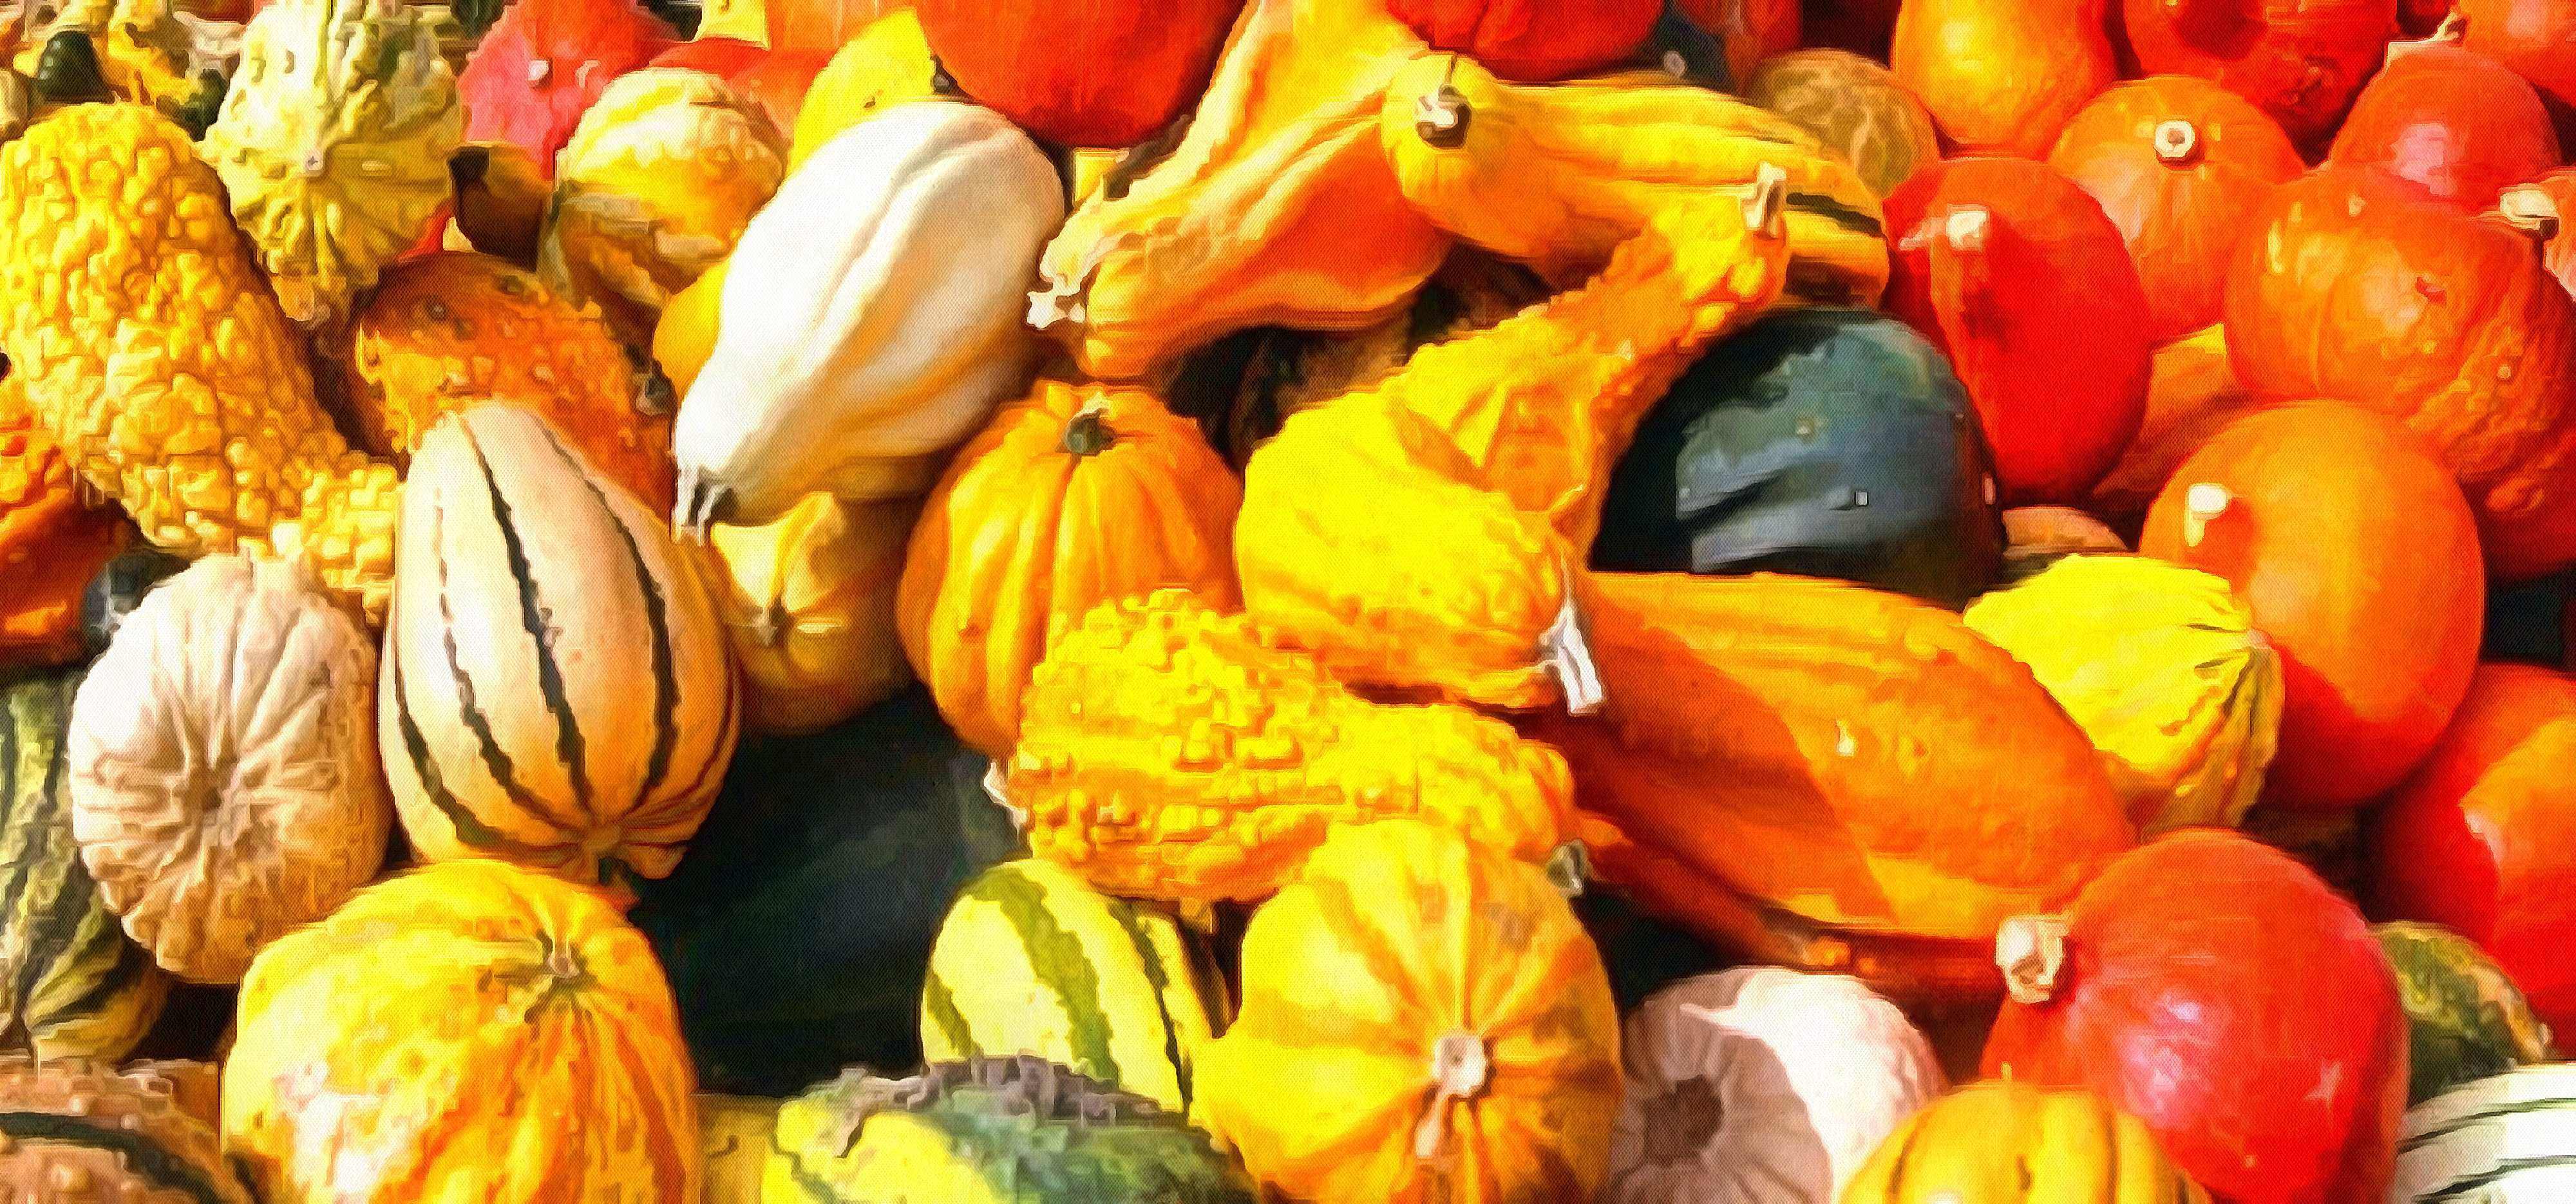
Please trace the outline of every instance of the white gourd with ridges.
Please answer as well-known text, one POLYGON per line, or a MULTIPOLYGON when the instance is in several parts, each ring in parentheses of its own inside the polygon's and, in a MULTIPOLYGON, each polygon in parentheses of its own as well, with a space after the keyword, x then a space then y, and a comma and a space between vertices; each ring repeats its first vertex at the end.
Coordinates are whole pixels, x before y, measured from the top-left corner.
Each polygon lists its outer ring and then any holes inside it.
POLYGON ((2576 1065, 2557 1063, 2523 1067, 2463 1085, 2407 1110, 2388 1204, 2552 1204, 2576 1198, 2576 1065))
POLYGON ((939 471, 938 455, 971 434, 999 402, 1024 390, 1038 346, 1023 319, 1039 251, 1064 218, 1063 184, 1048 158, 1017 128, 989 110, 956 101, 928 101, 893 107, 838 134, 794 173, 752 221, 728 262, 715 345, 679 411, 674 440, 681 485, 675 526, 697 532, 713 521, 765 524, 815 490, 860 500, 926 493, 939 471))

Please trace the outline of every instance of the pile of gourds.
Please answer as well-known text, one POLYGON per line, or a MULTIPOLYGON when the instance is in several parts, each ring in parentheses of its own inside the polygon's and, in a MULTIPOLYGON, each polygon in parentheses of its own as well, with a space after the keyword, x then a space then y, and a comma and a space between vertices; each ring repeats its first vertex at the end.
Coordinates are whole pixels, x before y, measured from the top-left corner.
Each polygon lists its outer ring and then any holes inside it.
POLYGON ((2576 994, 2576 247, 2559 214, 2576 196, 2576 3, 2546 0, 1174 0, 1170 3, 527 0, 20 0, 0 13, 0 1196, 218 1201, 893 1201, 2336 1202, 2567 1199, 2576 1187, 2576 1071, 2552 1061, 2576 994))

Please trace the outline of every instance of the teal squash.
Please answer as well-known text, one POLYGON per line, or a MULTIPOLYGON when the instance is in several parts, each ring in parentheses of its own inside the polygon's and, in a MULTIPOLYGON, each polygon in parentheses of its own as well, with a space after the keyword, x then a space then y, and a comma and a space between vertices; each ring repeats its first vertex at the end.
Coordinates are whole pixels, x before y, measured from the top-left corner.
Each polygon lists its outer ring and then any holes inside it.
POLYGON ((1896 319, 1861 310, 1819 308, 1774 312, 1711 349, 1654 409, 1613 475, 1591 566, 1603 570, 1732 574, 1769 571, 1852 580, 1956 606, 1988 587, 2000 572, 2003 538, 1987 448, 1965 391, 1941 352, 1896 319))
POLYGON ((2524 1067, 2465 1084, 2408 1109, 2405 1117, 2388 1201, 2421 1204, 2556 1204, 2576 1198, 2576 1064, 2559 1063, 2524 1067))
POLYGON ((704 827, 670 878, 640 883, 632 920, 647 934, 669 974, 703 1090, 758 1096, 788 1096, 855 1063, 910 1066, 919 1060, 917 1016, 931 948, 952 900, 981 870, 1023 853, 1009 815, 983 789, 986 761, 957 742, 917 687, 821 733, 745 742, 704 827))
MULTIPOLYGON (((2465 1083, 2549 1058, 2549 1034, 2521 991, 2497 964, 2468 939, 2440 925, 2403 922, 2378 925, 2373 929, 2395 973, 2409 1022, 2410 1104, 2417 1104, 2465 1083)), ((2576 1135, 2571 1135, 2570 1152, 2576 1154, 2576 1135)))

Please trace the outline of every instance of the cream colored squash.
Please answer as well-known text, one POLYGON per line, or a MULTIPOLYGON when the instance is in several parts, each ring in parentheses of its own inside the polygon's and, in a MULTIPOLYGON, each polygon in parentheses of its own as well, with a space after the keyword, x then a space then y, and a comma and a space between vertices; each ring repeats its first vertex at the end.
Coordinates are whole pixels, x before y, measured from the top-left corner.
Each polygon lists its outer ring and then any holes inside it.
POLYGON ((896 595, 909 539, 922 505, 914 499, 856 503, 820 493, 810 495, 776 522, 760 527, 711 527, 706 547, 707 579, 744 675, 747 724, 756 731, 795 732, 825 728, 893 695, 914 679, 896 628, 896 595))

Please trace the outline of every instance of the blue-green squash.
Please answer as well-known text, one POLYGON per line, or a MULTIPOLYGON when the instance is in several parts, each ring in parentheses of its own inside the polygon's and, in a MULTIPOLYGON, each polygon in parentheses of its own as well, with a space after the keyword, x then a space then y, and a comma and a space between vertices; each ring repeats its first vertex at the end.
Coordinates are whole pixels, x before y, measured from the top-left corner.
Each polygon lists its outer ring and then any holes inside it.
POLYGON ((1955 607, 1990 585, 2000 570, 2003 538, 1988 452, 1965 391, 1942 354, 1899 321, 1866 311, 1824 308, 1777 311, 1711 349, 1653 410, 1613 474, 1591 565, 1602 570, 1731 574, 1770 571, 1853 580, 1955 607))
POLYGON ((918 687, 818 734, 750 740, 741 747, 710 817, 671 877, 638 883, 632 920, 649 936, 670 977, 703 1090, 772 1097, 791 1095, 851 1064, 910 1065, 918 1061, 918 1009, 933 940, 956 894, 983 869, 1023 853, 1012 819, 983 789, 986 761, 957 742, 918 687))
MULTIPOLYGON (((2486 954, 2464 936, 2436 924, 2401 922, 2376 925, 2373 930, 2395 973, 2409 1025, 2410 1106, 2462 1085, 2524 1065, 2548 1060, 2550 1035, 2517 985, 2486 954)), ((2570 1154, 2576 1154, 2576 1137, 2571 1137, 2570 1154)))

